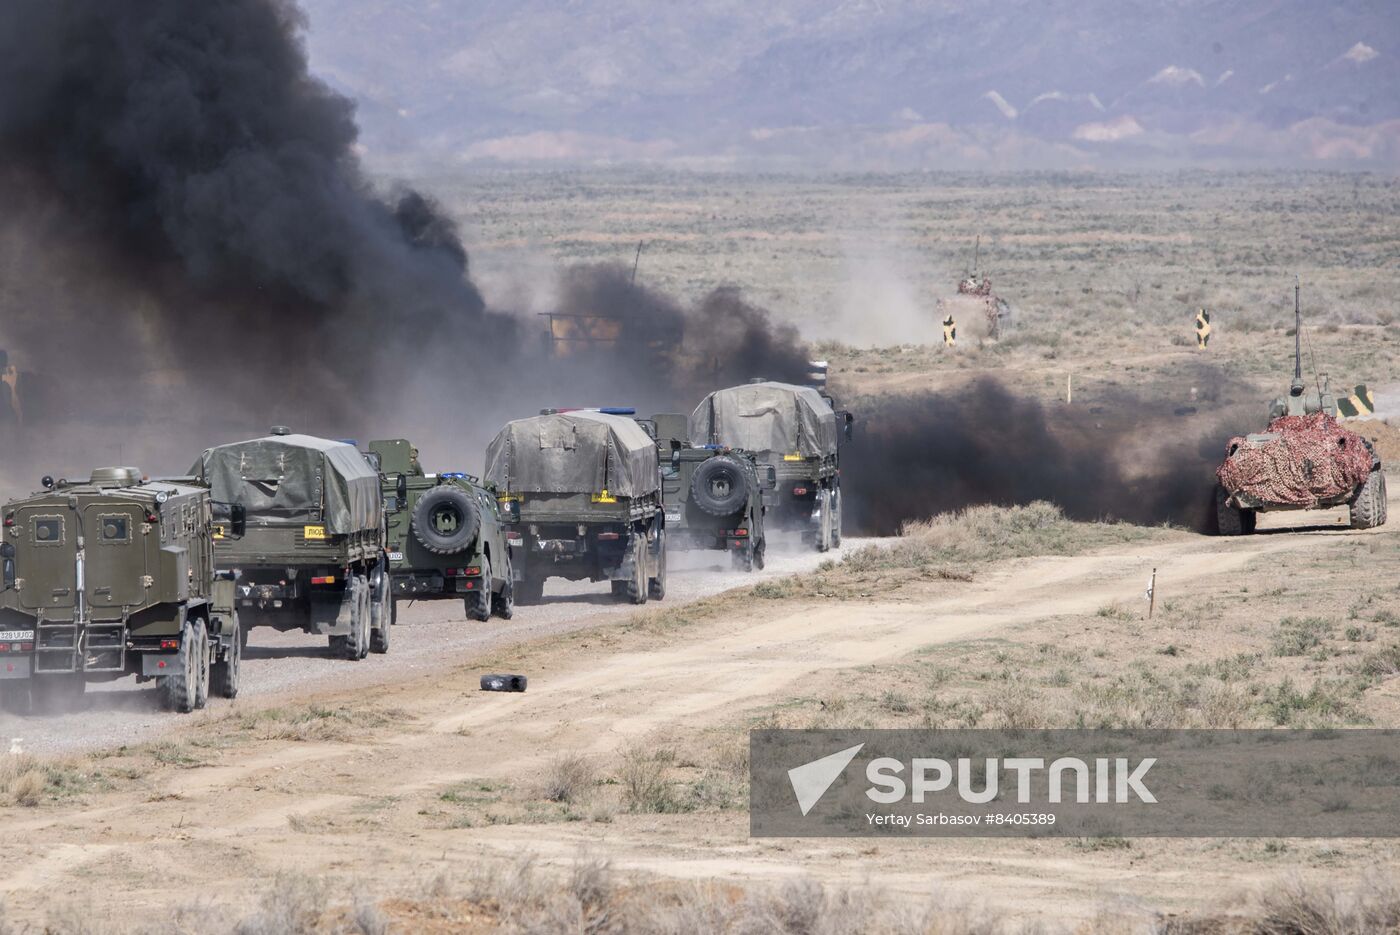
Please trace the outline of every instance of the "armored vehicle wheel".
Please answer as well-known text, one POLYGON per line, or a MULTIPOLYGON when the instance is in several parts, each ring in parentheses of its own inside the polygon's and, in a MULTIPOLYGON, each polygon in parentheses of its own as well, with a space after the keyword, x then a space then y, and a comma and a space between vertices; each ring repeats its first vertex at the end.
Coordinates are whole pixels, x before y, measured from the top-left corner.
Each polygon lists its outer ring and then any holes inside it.
POLYGON ((1367 479, 1354 497, 1350 506, 1350 526, 1355 529, 1366 529, 1381 526, 1386 520, 1387 507, 1385 478, 1382 470, 1376 469, 1370 472, 1367 479))
POLYGON ((213 690, 220 696, 227 699, 236 698, 239 691, 241 675, 241 649, 244 641, 241 628, 235 621, 223 659, 211 667, 213 690))
POLYGON ((410 528, 418 542, 430 552, 446 555, 464 551, 476 537, 480 527, 480 517, 477 506, 469 494, 458 486, 443 484, 425 492, 413 509, 410 528))
POLYGON ((648 578, 648 597, 652 600, 664 600, 666 593, 667 559, 665 544, 665 530, 658 531, 653 560, 656 574, 648 578))
POLYGON ((85 677, 80 673, 65 673, 61 674, 33 677, 30 690, 34 708, 45 713, 71 713, 81 708, 86 685, 85 677))
POLYGON ((508 559, 501 589, 493 604, 493 611, 500 619, 509 620, 513 618, 514 610, 514 590, 515 590, 512 566, 508 559))
POLYGON ((493 600, 491 567, 489 558, 484 556, 480 567, 481 573, 475 590, 468 593, 464 600, 466 614, 469 619, 484 622, 490 619, 492 614, 493 600))
POLYGON ((542 600, 545 581, 541 578, 533 578, 527 576, 516 583, 516 589, 514 593, 515 601, 523 605, 539 604, 542 600))
POLYGON ((164 705, 167 709, 180 713, 188 713, 196 708, 198 685, 198 662, 195 657, 196 641, 192 625, 187 621, 182 629, 180 651, 182 665, 180 671, 160 678, 159 685, 164 705))
POLYGON ((743 510, 749 498, 750 493, 743 465, 736 459, 727 455, 718 455, 698 464, 692 476, 690 487, 690 502, 706 513, 719 517, 730 516, 743 510))
POLYGON ((211 679, 211 671, 209 653, 209 638, 206 622, 202 619, 195 619, 193 629, 196 641, 195 658, 195 669, 197 677, 195 705, 196 709, 204 708, 207 703, 211 679))
POLYGON ((1228 495, 1223 487, 1218 485, 1216 489, 1216 511, 1218 534, 1224 536, 1234 536, 1247 534, 1253 531, 1255 518, 1252 510, 1245 510, 1229 505, 1228 495))
POLYGON ((390 635, 396 603, 392 595, 391 577, 382 570, 375 575, 372 589, 371 630, 369 644, 370 651, 377 654, 384 654, 389 651, 390 635))

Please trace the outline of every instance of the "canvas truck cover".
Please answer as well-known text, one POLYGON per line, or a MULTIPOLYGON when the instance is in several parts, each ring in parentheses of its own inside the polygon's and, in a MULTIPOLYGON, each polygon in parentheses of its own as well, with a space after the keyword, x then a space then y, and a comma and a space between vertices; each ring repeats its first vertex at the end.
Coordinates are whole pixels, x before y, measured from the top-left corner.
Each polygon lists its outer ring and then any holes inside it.
POLYGON ((606 490, 617 497, 641 497, 658 491, 659 485, 657 444, 633 419, 618 415, 581 411, 537 416, 508 423, 488 446, 485 461, 485 477, 509 493, 596 493, 606 490))
POLYGON ((210 487, 213 500, 243 505, 250 519, 256 517, 291 522, 316 522, 324 524, 330 534, 337 535, 379 528, 382 519, 380 479, 356 448, 348 444, 305 435, 290 434, 265 437, 207 449, 190 471, 210 487))
POLYGON ((827 402, 814 388, 765 381, 712 392, 692 413, 689 426, 692 444, 719 444, 756 453, 800 454, 804 459, 835 454, 837 450, 837 431, 835 414, 827 402))

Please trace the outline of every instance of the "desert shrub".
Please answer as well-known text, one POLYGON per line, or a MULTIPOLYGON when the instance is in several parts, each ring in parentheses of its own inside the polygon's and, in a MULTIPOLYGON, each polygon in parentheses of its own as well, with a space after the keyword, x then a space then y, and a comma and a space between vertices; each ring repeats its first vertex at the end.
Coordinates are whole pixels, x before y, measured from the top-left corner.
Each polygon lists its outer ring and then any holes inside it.
POLYGON ((1288 617, 1281 621, 1272 639, 1271 646, 1273 653, 1278 656, 1297 656, 1305 654, 1309 649, 1319 646, 1326 637, 1330 636, 1332 629, 1331 622, 1319 617, 1298 618, 1288 617))
POLYGON ((593 762, 584 756, 576 754, 565 754, 555 758, 546 766, 541 790, 543 797, 550 801, 564 803, 576 803, 587 797, 596 782, 597 771, 593 762))

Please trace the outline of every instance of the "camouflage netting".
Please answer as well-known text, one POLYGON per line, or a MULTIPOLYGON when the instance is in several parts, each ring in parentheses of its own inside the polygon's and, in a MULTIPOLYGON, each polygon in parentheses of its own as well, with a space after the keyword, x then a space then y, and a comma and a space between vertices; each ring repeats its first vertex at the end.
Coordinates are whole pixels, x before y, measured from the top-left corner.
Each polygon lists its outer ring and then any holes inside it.
POLYGON ((1360 437, 1344 428, 1332 416, 1319 412, 1304 416, 1284 416, 1271 421, 1264 433, 1232 438, 1227 449, 1229 455, 1217 471, 1218 480, 1231 495, 1241 493, 1263 503, 1305 507, 1348 494, 1366 481, 1372 466, 1372 455, 1364 446, 1360 437))

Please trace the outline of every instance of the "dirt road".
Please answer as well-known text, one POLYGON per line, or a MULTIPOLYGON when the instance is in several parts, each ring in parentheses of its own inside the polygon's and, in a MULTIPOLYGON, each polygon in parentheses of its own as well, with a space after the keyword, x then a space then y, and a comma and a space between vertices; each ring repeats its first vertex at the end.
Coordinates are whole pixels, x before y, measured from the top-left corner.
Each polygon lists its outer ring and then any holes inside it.
MULTIPOLYGON (((535 855, 545 861, 569 861, 583 852, 612 859, 614 866, 670 876, 783 880, 800 875, 843 882, 874 877, 885 888, 923 894, 935 888, 985 895, 1015 909, 1083 916, 1121 888, 1159 904, 1185 904, 1230 885, 1207 872, 1184 874, 1182 862, 1208 866, 1219 853, 1180 842, 1161 842, 1152 861, 1070 851, 1053 841, 751 841, 743 811, 684 815, 610 815, 590 821, 516 817, 499 824, 453 820, 452 802, 529 786, 560 753, 587 753, 606 763, 629 745, 654 743, 669 730, 704 731, 785 696, 805 676, 893 659, 930 644, 990 635, 1009 627, 1138 598, 1154 565, 1163 593, 1234 575, 1255 559, 1377 536, 1392 544, 1400 530, 1389 527, 1364 533, 1321 531, 1226 540, 1182 535, 1109 553, 1013 561, 913 600, 825 602, 765 601, 692 616, 658 631, 616 614, 540 627, 541 642, 520 650, 533 680, 527 694, 501 695, 471 691, 474 667, 434 670, 378 688, 362 729, 345 736, 291 740, 205 714, 211 742, 184 747, 185 756, 108 791, 88 791, 73 800, 6 814, 7 846, 0 854, 0 894, 16 919, 41 919, 55 893, 83 893, 101 876, 103 910, 151 919, 199 894, 206 900, 233 902, 282 870, 328 875, 343 891, 412 892, 438 871, 460 875, 479 863, 535 855), (565 638, 561 631, 606 624, 565 638)), ((353 703, 353 694, 341 683, 297 695, 325 706, 353 703)), ((198 741, 193 720, 168 733, 175 740, 198 741)))

